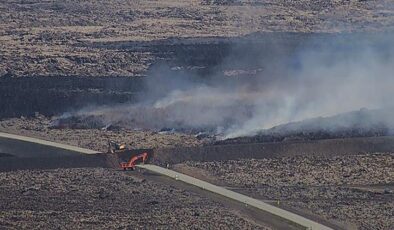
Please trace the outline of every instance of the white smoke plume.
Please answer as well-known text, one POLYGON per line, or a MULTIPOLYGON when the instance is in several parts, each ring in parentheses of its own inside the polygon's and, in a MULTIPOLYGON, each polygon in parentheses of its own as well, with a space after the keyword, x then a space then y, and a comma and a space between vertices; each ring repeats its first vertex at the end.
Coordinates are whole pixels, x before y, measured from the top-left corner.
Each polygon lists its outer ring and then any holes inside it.
MULTIPOLYGON (((290 51, 283 51, 279 46, 267 53, 261 49, 264 60, 255 60, 255 56, 245 54, 239 55, 240 49, 222 62, 218 71, 208 76, 195 76, 189 73, 170 71, 170 68, 156 68, 146 79, 145 93, 139 103, 107 107, 93 107, 71 114, 75 116, 98 116, 107 123, 120 123, 133 128, 156 129, 170 128, 197 131, 205 130, 222 135, 227 138, 252 135, 263 129, 267 129, 280 124, 321 116, 329 116, 363 108, 384 108, 394 106, 394 42, 392 34, 384 34, 370 38, 355 34, 337 40, 335 36, 328 39, 320 39, 310 38, 307 45, 300 46, 290 51), (231 63, 237 63, 237 67, 232 69, 231 63), (251 61, 259 66, 250 66, 251 61), (231 73, 241 73, 241 77, 231 73), (276 51, 282 55, 275 55, 276 51), (272 55, 273 59, 268 58, 272 55)), ((256 45, 253 49, 259 51, 260 47, 256 45)))

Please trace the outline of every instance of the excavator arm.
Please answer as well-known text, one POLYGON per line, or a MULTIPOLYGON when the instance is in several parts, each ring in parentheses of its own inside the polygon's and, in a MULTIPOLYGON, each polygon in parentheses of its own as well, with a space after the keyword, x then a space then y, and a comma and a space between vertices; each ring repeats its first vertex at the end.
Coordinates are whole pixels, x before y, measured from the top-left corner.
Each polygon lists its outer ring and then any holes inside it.
POLYGON ((130 158, 129 161, 120 163, 120 167, 124 170, 130 169, 134 170, 137 163, 137 161, 142 160, 142 163, 145 163, 148 157, 148 153, 144 152, 145 153, 139 154, 130 158))

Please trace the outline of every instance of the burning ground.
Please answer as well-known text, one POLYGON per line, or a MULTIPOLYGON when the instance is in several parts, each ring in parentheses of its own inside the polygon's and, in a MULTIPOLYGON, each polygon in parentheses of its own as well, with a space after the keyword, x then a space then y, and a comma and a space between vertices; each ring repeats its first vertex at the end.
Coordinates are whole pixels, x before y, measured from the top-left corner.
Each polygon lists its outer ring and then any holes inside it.
POLYGON ((35 118, 19 118, 7 119, 0 121, 0 131, 39 138, 51 141, 73 145, 103 152, 107 152, 108 148, 108 142, 112 140, 121 143, 125 143, 128 147, 136 149, 143 148, 161 148, 170 147, 193 146, 198 146, 203 144, 205 140, 200 140, 192 135, 167 132, 138 131, 119 129, 121 130, 90 129, 72 129, 68 128, 62 129, 55 129, 51 128, 51 120, 43 116, 38 116, 35 118))

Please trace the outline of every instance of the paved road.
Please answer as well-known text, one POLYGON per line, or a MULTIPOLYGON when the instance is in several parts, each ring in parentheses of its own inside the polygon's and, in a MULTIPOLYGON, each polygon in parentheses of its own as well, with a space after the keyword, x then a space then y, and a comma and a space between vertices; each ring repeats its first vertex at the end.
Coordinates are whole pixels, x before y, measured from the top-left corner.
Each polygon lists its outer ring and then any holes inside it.
POLYGON ((89 167, 108 167, 107 157, 103 154, 93 154, 97 151, 94 151, 73 146, 62 144, 26 137, 4 133, 0 133, 0 172, 19 170, 42 169, 70 168, 89 167))
POLYGON ((259 200, 229 190, 206 182, 172 170, 167 169, 154 165, 145 164, 147 165, 137 165, 137 167, 143 168, 153 172, 167 176, 175 179, 201 188, 209 191, 226 197, 235 200, 242 202, 247 205, 249 205, 259 209, 270 213, 288 220, 299 225, 303 226, 308 229, 315 229, 324 230, 333 229, 328 227, 303 217, 285 210, 276 207, 268 204, 259 200))
MULTIPOLYGON (((11 134, 5 133, 0 132, 0 138, 5 139, 3 138, 8 139, 13 141, 17 140, 18 141, 34 143, 46 146, 63 149, 69 151, 86 154, 96 154, 99 152, 91 150, 69 145, 57 143, 49 141, 28 137, 11 134)), ((16 151, 18 146, 10 146, 12 147, 4 146, 8 143, 3 143, 4 147, 2 148, 12 148, 15 154, 21 155, 23 156, 23 152, 27 152, 25 151, 31 149, 24 149, 22 153, 22 151, 18 151, 15 153, 15 149, 16 151)), ((28 154, 30 153, 25 153, 28 154)))

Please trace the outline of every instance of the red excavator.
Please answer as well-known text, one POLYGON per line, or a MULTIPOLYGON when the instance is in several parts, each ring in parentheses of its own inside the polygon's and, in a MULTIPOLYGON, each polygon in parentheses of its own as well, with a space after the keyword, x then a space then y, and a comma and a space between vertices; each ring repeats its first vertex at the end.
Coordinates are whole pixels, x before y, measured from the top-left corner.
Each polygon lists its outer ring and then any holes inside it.
POLYGON ((132 169, 130 170, 135 170, 135 166, 137 162, 137 161, 142 160, 143 165, 144 164, 148 158, 148 154, 149 153, 145 152, 144 153, 136 155, 130 158, 130 160, 126 162, 122 162, 121 161, 120 166, 123 170, 132 169))

